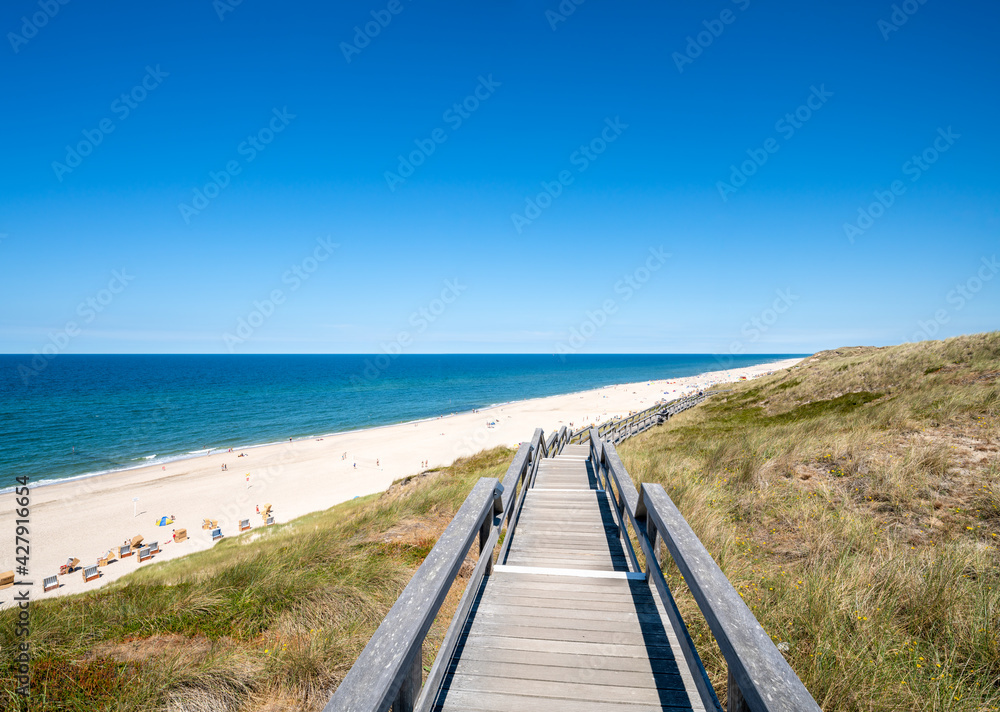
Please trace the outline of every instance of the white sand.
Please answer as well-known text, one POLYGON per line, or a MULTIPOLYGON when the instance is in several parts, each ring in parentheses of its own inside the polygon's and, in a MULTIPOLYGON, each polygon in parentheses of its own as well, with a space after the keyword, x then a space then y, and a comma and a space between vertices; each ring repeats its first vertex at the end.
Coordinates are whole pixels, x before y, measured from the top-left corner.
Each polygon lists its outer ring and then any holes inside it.
MULTIPOLYGON (((201 528, 203 518, 218 519, 224 536, 236 536, 239 520, 249 518, 254 530, 263 525, 255 506, 271 503, 278 523, 360 496, 383 491, 395 480, 422 471, 421 461, 427 460, 429 469, 449 465, 457 458, 500 445, 514 447, 531 437, 536 427, 544 427, 546 434, 572 422, 574 428, 642 410, 661 400, 671 400, 710 385, 758 376, 793 365, 800 359, 716 372, 693 377, 610 386, 580 393, 521 401, 475 412, 312 439, 245 449, 246 458, 226 451, 160 465, 32 488, 30 512, 30 576, 16 578, 33 582, 30 595, 33 600, 94 589, 140 567, 136 555, 100 568, 101 578, 86 584, 80 571, 59 577, 60 589, 43 595, 41 583, 71 557, 81 558, 81 567, 95 564, 99 555, 140 533, 147 542, 159 541, 162 551, 152 561, 160 561, 211 547, 209 533, 201 528), (172 528, 186 528, 190 538, 181 544, 170 541, 172 528), (175 524, 157 527, 153 522, 162 515, 177 515, 175 524), (133 518, 133 497, 138 497, 138 516, 133 518)), ((15 568, 14 529, 13 494, 6 494, 0 517, 0 572, 15 568)), ((0 608, 10 605, 19 586, 0 591, 0 608)))

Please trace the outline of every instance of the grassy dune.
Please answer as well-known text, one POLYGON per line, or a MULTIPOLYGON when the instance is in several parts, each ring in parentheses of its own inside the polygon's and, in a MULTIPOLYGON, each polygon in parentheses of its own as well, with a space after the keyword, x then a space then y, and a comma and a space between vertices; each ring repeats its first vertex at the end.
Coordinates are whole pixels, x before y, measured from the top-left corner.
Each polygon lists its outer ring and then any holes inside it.
MULTIPOLYGON (((1000 557, 1000 333, 884 349, 854 348, 819 354, 795 368, 738 386, 619 447, 634 480, 663 484, 776 642, 786 643, 789 661, 825 710, 950 710, 976 712, 1000 709, 1000 557)), ((499 448, 364 498, 267 530, 225 540, 209 551, 150 566, 90 594, 32 604, 34 667, 32 710, 139 710, 264 712, 320 710, 479 476, 501 476, 514 453, 499 448)), ((718 690, 724 697, 725 665, 678 573, 667 564, 667 574, 718 690)), ((0 612, 0 711, 22 708, 13 693, 13 612, 0 612)), ((465 581, 459 579, 425 646, 425 666, 432 660, 465 581)))
MULTIPOLYGON (((662 483, 774 640, 788 645, 786 657, 825 710, 958 710, 973 712, 1000 709, 1000 451, 1000 332, 882 349, 854 348, 821 353, 794 368, 744 384, 620 446, 623 461, 636 481, 662 483)), ((676 569, 668 565, 669 580, 718 691, 725 688, 725 663, 676 569)))
MULTIPOLYGON (((31 710, 79 710, 264 711, 321 709, 479 477, 502 477, 514 453, 501 448, 456 462, 452 467, 394 485, 387 493, 349 502, 286 524, 224 540, 210 550, 150 566, 90 594, 33 603, 31 624, 34 665, 31 710)), ((13 691, 13 612, 0 612, 0 710, 22 709, 13 691)), ((424 653, 429 666, 464 584, 460 578, 429 637, 424 653)))

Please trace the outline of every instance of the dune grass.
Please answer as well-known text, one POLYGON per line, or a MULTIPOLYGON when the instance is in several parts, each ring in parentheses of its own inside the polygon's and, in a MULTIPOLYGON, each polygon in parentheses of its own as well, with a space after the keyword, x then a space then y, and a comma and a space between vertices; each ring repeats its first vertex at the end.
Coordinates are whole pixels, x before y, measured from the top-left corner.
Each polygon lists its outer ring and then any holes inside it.
MULTIPOLYGON (((291 522, 224 540, 208 551, 149 566, 92 593, 32 603, 31 624, 34 657, 30 710, 207 710, 321 709, 479 477, 503 475, 514 453, 500 447, 394 487, 386 493, 357 500, 291 522)), ((23 701, 15 696, 11 649, 15 644, 12 610, 0 612, 0 710, 22 709, 23 701)), ((433 628, 425 649, 430 659, 448 619, 433 628)))
MULTIPOLYGON (((1000 709, 1000 481, 1000 333, 881 349, 859 348, 820 353, 792 369, 746 383, 620 446, 620 454, 635 482, 661 482, 775 642, 787 644, 787 659, 825 711, 948 710, 974 712, 1000 709)), ((676 568, 668 561, 665 570, 717 690, 724 696, 726 665, 676 568)))
MULTIPOLYGON (((790 663, 825 710, 947 710, 977 712, 1000 709, 1000 659, 997 628, 1000 615, 1000 430, 1000 334, 985 335, 884 349, 854 348, 819 354, 792 369, 743 384, 621 445, 619 450, 635 482, 661 482, 770 634, 786 648, 790 663)), ((211 550, 147 567, 91 593, 32 604, 33 710, 137 710, 266 712, 321 709, 479 476, 502 476, 514 453, 501 447, 365 498, 284 524, 223 541, 211 550)), ((725 664, 677 571, 667 564, 666 573, 715 685, 725 697, 725 664)), ((13 693, 13 611, 0 611, 0 711, 24 709, 13 693)), ((425 646, 425 666, 430 663, 464 582, 458 581, 425 646)))

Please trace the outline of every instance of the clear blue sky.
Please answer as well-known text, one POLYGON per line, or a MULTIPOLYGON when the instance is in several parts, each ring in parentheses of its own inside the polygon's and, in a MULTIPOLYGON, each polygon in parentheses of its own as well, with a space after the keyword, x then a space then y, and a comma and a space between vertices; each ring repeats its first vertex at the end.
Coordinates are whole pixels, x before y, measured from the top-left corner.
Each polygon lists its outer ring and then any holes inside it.
POLYGON ((532 0, 309 2, 206 0, 124 5, 65 0, 9 0, 0 14, 4 145, 0 175, 0 351, 80 353, 445 352, 806 352, 849 344, 886 344, 1000 328, 1000 277, 992 263, 1000 234, 1000 58, 995 39, 1000 7, 994 3, 909 0, 894 16, 893 3, 854 0, 832 3, 748 0, 700 3, 566 2, 532 0), (204 204, 195 198, 214 176, 226 186, 204 204), (878 200, 893 203, 868 222, 858 212, 878 200), (418 151, 412 173, 397 158, 418 151), (356 35, 381 20, 377 36, 356 35), (264 301, 280 289, 273 312, 264 301))

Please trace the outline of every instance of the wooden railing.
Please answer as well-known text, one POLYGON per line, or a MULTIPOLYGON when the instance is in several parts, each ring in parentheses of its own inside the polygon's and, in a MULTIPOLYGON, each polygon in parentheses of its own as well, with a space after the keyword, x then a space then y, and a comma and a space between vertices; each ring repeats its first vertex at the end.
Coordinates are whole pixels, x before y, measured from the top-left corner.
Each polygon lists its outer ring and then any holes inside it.
MULTIPOLYGON (((492 572, 493 555, 503 531, 507 531, 496 561, 505 562, 524 497, 534 482, 541 459, 558 454, 574 435, 564 428, 546 439, 541 429, 536 430, 531 440, 521 444, 501 483, 495 478, 480 479, 400 596, 326 706, 325 712, 421 712, 431 709, 486 573, 492 572), (422 685, 422 646, 427 633, 478 534, 480 554, 426 680, 422 685)), ((720 710, 720 705, 662 573, 662 543, 667 547, 708 624, 728 665, 728 712, 816 712, 820 709, 660 485, 643 484, 637 491, 609 438, 625 438, 705 398, 697 396, 653 408, 609 426, 603 435, 596 427, 587 431, 592 465, 600 486, 607 492, 633 571, 641 570, 631 541, 636 540, 645 560, 644 573, 651 579, 673 627, 682 638, 679 642, 705 709, 720 710)))
MULTIPOLYGON (((478 481, 453 519, 416 572, 326 706, 324 712, 372 712, 429 710, 484 576, 492 570, 494 552, 505 523, 507 532, 515 526, 519 505, 534 479, 541 459, 558 454, 569 439, 564 427, 546 441, 542 429, 537 429, 530 441, 521 444, 502 481, 485 477, 478 481), (426 681, 422 684, 422 648, 425 637, 478 534, 479 556, 426 681)), ((500 556, 504 558, 511 539, 507 536, 500 556)))
MULTIPOLYGON (((617 510, 624 541, 630 547, 626 521, 645 558, 645 572, 652 580, 676 629, 684 631, 686 645, 682 645, 691 669, 705 671, 679 614, 662 572, 662 543, 666 546, 700 609, 728 665, 728 712, 819 712, 820 708, 680 513, 661 485, 642 484, 638 492, 612 444, 602 439, 595 430, 591 430, 591 455, 593 466, 617 510)), ((706 709, 719 709, 719 703, 706 674, 694 680, 706 709)))
MULTIPOLYGON (((703 393, 687 396, 664 404, 658 404, 623 419, 609 421, 595 428, 601 438, 616 444, 670 418, 674 415, 697 405, 705 400, 711 394, 703 393)), ((587 427, 569 435, 568 442, 581 443, 587 443, 590 439, 591 428, 587 427)))

